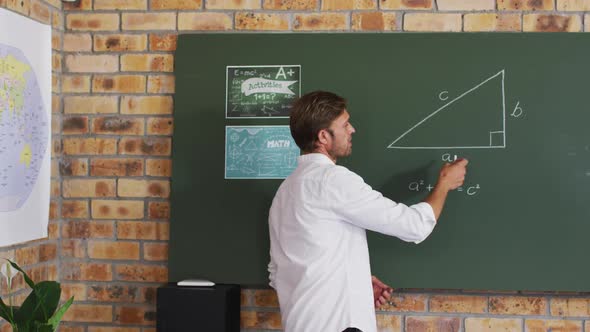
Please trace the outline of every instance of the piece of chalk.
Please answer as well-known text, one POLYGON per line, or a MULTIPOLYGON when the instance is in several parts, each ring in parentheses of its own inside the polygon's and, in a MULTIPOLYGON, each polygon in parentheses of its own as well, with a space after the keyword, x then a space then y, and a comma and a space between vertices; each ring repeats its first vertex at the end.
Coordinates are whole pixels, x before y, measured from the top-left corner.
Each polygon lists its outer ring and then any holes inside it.
POLYGON ((456 161, 457 159, 457 155, 454 155, 454 157, 453 161, 456 161))

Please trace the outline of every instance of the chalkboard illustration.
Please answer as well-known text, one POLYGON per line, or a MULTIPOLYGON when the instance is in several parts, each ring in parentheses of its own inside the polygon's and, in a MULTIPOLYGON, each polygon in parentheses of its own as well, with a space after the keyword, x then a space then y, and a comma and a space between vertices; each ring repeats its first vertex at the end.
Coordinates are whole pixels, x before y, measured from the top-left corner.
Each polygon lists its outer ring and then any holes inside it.
POLYGON ((297 162, 297 158, 300 153, 299 149, 291 136, 290 131, 288 126, 226 126, 226 142, 225 179, 282 179, 287 177, 296 168, 297 162))
POLYGON ((301 65, 270 65, 266 66, 226 66, 226 118, 271 117, 288 117, 290 113, 291 103, 300 96, 301 86, 301 65))
POLYGON ((506 148, 505 121, 505 92, 504 87, 505 69, 499 72, 447 102, 450 92, 445 90, 439 93, 438 100, 446 103, 410 128, 390 144, 387 148, 396 149, 443 149, 454 148, 458 149, 469 148, 506 148), (462 126, 450 128, 454 123, 462 126))

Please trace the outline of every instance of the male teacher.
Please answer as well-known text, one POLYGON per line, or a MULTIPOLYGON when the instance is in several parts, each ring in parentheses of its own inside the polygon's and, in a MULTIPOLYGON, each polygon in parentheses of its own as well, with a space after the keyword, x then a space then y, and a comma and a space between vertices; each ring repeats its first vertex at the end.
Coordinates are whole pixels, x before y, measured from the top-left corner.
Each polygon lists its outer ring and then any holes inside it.
POLYGON ((293 104, 290 120, 290 130, 295 141, 302 151, 297 168, 281 185, 273 200, 269 216, 269 226, 271 243, 269 268, 271 285, 277 292, 280 305, 283 326, 286 332, 373 332, 377 331, 375 307, 385 303, 390 294, 390 288, 371 276, 368 248, 365 229, 396 237, 404 241, 419 243, 428 237, 442 211, 448 192, 462 185, 466 172, 467 160, 463 159, 444 165, 440 171, 437 183, 424 202, 409 206, 388 199, 365 183, 361 177, 344 167, 336 165, 337 159, 352 154, 352 135, 355 131, 346 108, 346 100, 333 93, 316 90, 303 96, 293 104))

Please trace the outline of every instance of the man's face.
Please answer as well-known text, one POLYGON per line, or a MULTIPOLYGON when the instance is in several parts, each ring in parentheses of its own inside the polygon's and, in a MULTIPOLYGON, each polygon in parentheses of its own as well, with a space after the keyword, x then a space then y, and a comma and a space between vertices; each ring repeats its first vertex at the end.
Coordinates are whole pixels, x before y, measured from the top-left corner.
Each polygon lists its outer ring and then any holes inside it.
POLYGON ((350 117, 349 113, 345 109, 342 114, 332 122, 328 130, 331 135, 331 144, 328 144, 327 151, 331 157, 335 160, 339 157, 345 157, 350 155, 352 151, 352 135, 356 131, 349 121, 350 117))

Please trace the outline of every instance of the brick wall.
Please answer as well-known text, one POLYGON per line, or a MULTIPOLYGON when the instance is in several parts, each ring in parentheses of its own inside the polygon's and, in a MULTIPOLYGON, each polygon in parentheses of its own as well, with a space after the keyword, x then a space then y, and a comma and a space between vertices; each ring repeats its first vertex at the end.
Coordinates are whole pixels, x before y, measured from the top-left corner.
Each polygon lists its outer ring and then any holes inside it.
MULTIPOLYGON (((552 31, 577 32, 590 30, 590 0, 80 0, 75 4, 63 4, 58 0, 0 0, 0 6, 53 25, 54 70, 53 93, 52 195, 49 238, 17 246, 0 249, 0 256, 15 258, 40 278, 59 279, 64 287, 64 298, 75 294, 76 302, 66 315, 61 331, 84 332, 118 331, 123 332, 155 331, 155 288, 167 280, 168 226, 174 91, 173 60, 177 33, 274 31, 383 32, 428 31, 552 31)), ((590 295, 582 294, 462 291, 406 290, 396 293, 391 304, 379 311, 378 322, 384 331, 590 331, 590 295)), ((247 289, 242 292, 242 326, 245 331, 264 331, 281 329, 275 292, 263 289, 247 289)))

